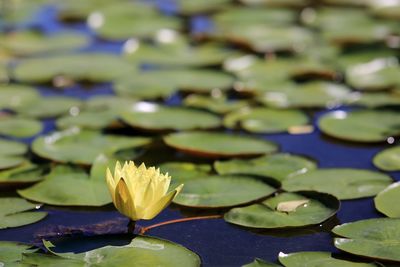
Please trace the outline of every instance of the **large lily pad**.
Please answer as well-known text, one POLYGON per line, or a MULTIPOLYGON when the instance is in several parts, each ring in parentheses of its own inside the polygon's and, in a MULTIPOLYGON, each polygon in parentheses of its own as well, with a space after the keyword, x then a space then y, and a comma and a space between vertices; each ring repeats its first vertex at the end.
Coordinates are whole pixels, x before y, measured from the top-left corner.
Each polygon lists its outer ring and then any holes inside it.
POLYGON ((67 129, 73 127, 78 127, 84 129, 93 129, 91 130, 101 129, 114 126, 112 125, 117 125, 118 112, 114 110, 103 110, 99 111, 83 111, 78 114, 73 114, 61 117, 56 122, 57 128, 62 129, 67 129))
POLYGON ((312 82, 298 86, 281 88, 280 90, 266 92, 258 97, 257 100, 268 106, 280 108, 318 108, 333 107, 343 104, 349 97, 351 91, 346 87, 342 85, 326 82, 312 82))
POLYGON ((355 169, 318 169, 302 174, 294 176, 284 180, 282 184, 282 188, 287 191, 312 190, 328 193, 334 195, 340 199, 356 199, 358 198, 374 196, 389 185, 393 181, 388 175, 381 173, 367 170, 355 169))
POLYGON ((384 214, 389 217, 394 218, 399 218, 400 216, 400 209, 399 205, 395 205, 400 197, 400 182, 397 182, 392 184, 382 191, 376 196, 374 200, 376 209, 384 214))
POLYGON ((22 261, 22 255, 32 253, 36 251, 36 249, 32 249, 32 246, 30 245, 15 242, 7 241, 0 241, 0 264, 3 264, 3 266, 14 266, 11 264, 17 264, 21 259, 22 261))
POLYGON ((322 267, 320 266, 329 267, 339 266, 344 267, 377 267, 378 265, 371 263, 361 263, 353 262, 345 260, 337 259, 332 257, 331 253, 327 252, 320 252, 314 251, 316 252, 301 252, 286 254, 281 252, 279 255, 279 261, 286 267, 322 267))
POLYGON ((27 117, 40 118, 44 118, 57 117, 61 115, 69 113, 71 109, 76 109, 80 107, 82 103, 79 99, 70 97, 61 97, 55 96, 53 97, 46 97, 37 99, 17 108, 16 107, 16 112, 27 117))
POLYGON ((41 122, 33 119, 29 119, 16 116, 0 116, 0 135, 10 136, 11 137, 22 138, 31 137, 41 132, 43 127, 41 122))
POLYGON ((71 128, 66 130, 53 133, 46 136, 39 137, 32 142, 32 151, 41 157, 50 159, 59 162, 68 162, 72 163, 90 165, 100 153, 104 153, 108 154, 118 152, 119 150, 137 148, 147 145, 150 141, 150 139, 141 137, 132 137, 112 135, 102 135, 101 133, 93 131, 82 131, 77 128, 71 128))
POLYGON ((26 161, 17 167, 6 170, 0 171, 0 185, 17 185, 36 182, 42 180, 43 176, 47 169, 47 165, 37 165, 26 161))
POLYGON ((377 142, 384 141, 389 137, 400 135, 400 117, 398 112, 392 111, 366 110, 359 110, 357 111, 348 112, 342 111, 336 111, 330 112, 322 116, 319 121, 318 124, 321 131, 326 134, 333 137, 349 141, 360 142, 377 142))
POLYGON ((135 68, 132 64, 117 56, 109 54, 93 53, 89 53, 85 54, 76 54, 51 56, 40 58, 34 58, 21 60, 13 70, 13 77, 19 81, 33 83, 50 83, 54 78, 61 77, 75 81, 106 82, 114 79, 127 73, 134 72, 135 68))
POLYGON ((192 132, 184 132, 172 134, 164 137, 164 142, 169 146, 193 155, 216 158, 242 156, 254 156, 273 152, 277 150, 277 145, 269 141, 252 137, 239 135, 234 135, 222 133, 206 132, 194 131, 192 132))
POLYGON ((334 245, 339 249, 355 255, 364 256, 369 258, 373 258, 392 261, 396 262, 400 262, 400 245, 399 241, 400 237, 400 219, 386 218, 377 218, 375 219, 370 219, 339 225, 333 228, 332 232, 345 238, 335 238, 334 245))
POLYGON ((46 212, 34 212, 29 210, 37 209, 38 206, 20 198, 0 198, 0 229, 3 229, 11 227, 17 227, 33 223, 43 219, 47 214, 46 212))
POLYGON ((123 40, 133 37, 137 37, 141 38, 145 37, 150 38, 155 36, 157 32, 163 29, 170 29, 179 30, 181 26, 180 19, 170 16, 165 16, 161 14, 154 8, 150 5, 137 2, 125 2, 117 5, 108 5, 91 14, 88 18, 88 24, 91 29, 95 31, 97 35, 105 39, 114 40, 123 40))
POLYGON ((22 56, 42 53, 46 53, 59 52, 65 50, 71 50, 86 46, 89 42, 88 38, 85 35, 69 32, 62 33, 62 32, 55 35, 46 36, 38 32, 28 31, 23 31, 21 32, 14 32, 10 33, 0 36, 0 47, 2 47, 9 51, 15 55, 22 56))
POLYGON ((246 160, 236 159, 225 161, 217 161, 214 163, 214 167, 219 174, 248 174, 269 177, 278 181, 282 181, 287 178, 295 175, 313 170, 317 167, 315 162, 302 156, 279 153, 277 154, 268 155, 253 159, 246 160))
POLYGON ((25 105, 33 101, 35 101, 39 98, 39 94, 35 88, 28 86, 24 85, 10 84, 0 85, 0 109, 8 109, 13 110, 20 107, 25 105))
POLYGON ((121 119, 132 127, 147 130, 186 130, 203 129, 218 128, 221 124, 221 119, 216 115, 205 111, 181 107, 174 107, 162 106, 154 103, 146 102, 139 102, 131 108, 132 109, 121 114, 121 119))
POLYGON ((204 93, 209 93, 214 89, 227 90, 232 86, 234 81, 233 77, 225 73, 219 71, 203 70, 185 70, 171 70, 151 71, 140 73, 132 74, 116 81, 114 88, 117 95, 125 96, 129 96, 148 99, 154 98, 167 97, 177 90, 190 91, 204 93))
POLYGON ((230 128, 235 128, 236 125, 242 128, 249 132, 258 133, 275 133, 288 131, 289 128, 293 126, 299 126, 304 125, 308 123, 308 119, 307 115, 302 112, 298 110, 279 110, 264 108, 246 108, 227 114, 224 118, 224 123, 225 127, 230 128))
POLYGON ((170 267, 174 266, 195 267, 200 266, 201 262, 200 258, 197 254, 182 246, 172 242, 165 240, 147 236, 137 236, 129 244, 122 246, 107 246, 89 251, 80 253, 58 253, 53 251, 54 245, 48 241, 44 241, 44 245, 55 257, 38 257, 37 254, 28 254, 21 263, 28 264, 33 264, 38 267, 51 266, 72 266, 82 266, 89 262, 95 261, 97 265, 106 266, 117 266, 126 267, 134 265, 141 266, 163 266, 170 267))
POLYGON ((17 142, 3 139, 0 139, 0 148, 1 146, 0 155, 0 170, 3 169, 14 167, 20 165, 23 161, 24 163, 25 159, 23 156, 27 151, 28 149, 26 145, 22 143, 17 142))
POLYGON ((66 166, 60 166, 55 168, 54 168, 50 174, 44 177, 44 180, 26 189, 18 190, 18 193, 23 197, 35 201, 52 205, 65 206, 102 206, 111 203, 111 198, 106 185, 104 177, 105 170, 104 169, 101 176, 97 171, 94 175, 88 176, 83 170, 66 166))
POLYGON ((400 146, 395 146, 397 147, 392 147, 384 150, 375 155, 373 159, 373 164, 378 168, 385 171, 399 171, 400 169, 400 146))
POLYGON ((176 196, 173 202, 180 205, 199 208, 215 208, 236 206, 254 201, 272 194, 277 190, 265 183, 250 176, 209 176, 201 178, 185 181, 185 186, 182 192, 176 196))
POLYGON ((337 211, 339 209, 340 203, 336 198, 328 194, 313 192, 301 192, 297 193, 282 193, 266 200, 261 203, 245 207, 235 208, 224 215, 224 218, 227 222, 247 227, 272 229, 275 228, 298 227, 317 224, 321 223, 334 215, 337 211), (300 201, 307 201, 307 202, 299 206, 294 210, 289 212, 285 211, 279 211, 277 208, 280 203, 286 203, 290 201, 300 201))

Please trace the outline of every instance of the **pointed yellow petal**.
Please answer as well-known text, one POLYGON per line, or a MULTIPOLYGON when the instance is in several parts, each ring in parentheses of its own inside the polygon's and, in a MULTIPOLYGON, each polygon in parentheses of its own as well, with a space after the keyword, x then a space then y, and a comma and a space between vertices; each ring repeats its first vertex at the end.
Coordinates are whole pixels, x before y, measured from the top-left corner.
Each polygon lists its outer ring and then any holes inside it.
POLYGON ((182 190, 183 186, 183 184, 177 187, 177 188, 161 198, 160 200, 151 206, 146 208, 144 216, 141 218, 148 220, 153 218, 169 205, 172 201, 175 196, 182 190))
POLYGON ((116 185, 113 177, 109 168, 107 168, 106 175, 106 184, 107 182, 108 189, 112 197, 113 202, 115 202, 115 197, 114 199, 116 185))
POLYGON ((136 220, 141 219, 137 216, 136 212, 133 198, 129 191, 128 187, 123 178, 121 178, 118 183, 116 187, 115 194, 115 203, 114 201, 115 206, 118 210, 121 213, 133 220, 136 220))

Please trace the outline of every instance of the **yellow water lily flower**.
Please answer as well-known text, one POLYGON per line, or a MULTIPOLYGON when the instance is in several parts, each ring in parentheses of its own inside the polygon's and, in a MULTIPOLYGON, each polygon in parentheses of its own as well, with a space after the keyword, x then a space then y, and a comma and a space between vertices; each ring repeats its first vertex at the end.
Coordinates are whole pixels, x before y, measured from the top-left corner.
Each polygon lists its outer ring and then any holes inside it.
POLYGON ((121 164, 117 161, 113 176, 109 168, 107 171, 106 178, 108 187, 112 197, 113 202, 118 211, 128 217, 132 220, 136 221, 140 219, 144 219, 148 220, 153 218, 172 202, 174 197, 181 191, 183 184, 182 184, 172 191, 167 193, 170 184, 171 178, 168 174, 164 174, 160 173, 160 170, 154 167, 146 168, 145 164, 142 164, 138 167, 136 167, 133 161, 126 162, 121 168, 121 164))

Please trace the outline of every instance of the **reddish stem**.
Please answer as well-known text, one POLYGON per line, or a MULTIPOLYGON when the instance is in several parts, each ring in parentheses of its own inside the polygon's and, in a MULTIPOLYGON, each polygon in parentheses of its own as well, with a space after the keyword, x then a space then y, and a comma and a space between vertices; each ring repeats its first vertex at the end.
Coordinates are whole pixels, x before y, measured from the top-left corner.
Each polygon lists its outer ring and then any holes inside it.
POLYGON ((140 236, 141 235, 152 229, 157 227, 175 223, 188 222, 186 221, 198 220, 213 219, 217 219, 223 217, 220 215, 212 215, 210 216, 202 216, 185 218, 177 219, 163 222, 152 225, 146 227, 142 227, 139 232, 140 236))

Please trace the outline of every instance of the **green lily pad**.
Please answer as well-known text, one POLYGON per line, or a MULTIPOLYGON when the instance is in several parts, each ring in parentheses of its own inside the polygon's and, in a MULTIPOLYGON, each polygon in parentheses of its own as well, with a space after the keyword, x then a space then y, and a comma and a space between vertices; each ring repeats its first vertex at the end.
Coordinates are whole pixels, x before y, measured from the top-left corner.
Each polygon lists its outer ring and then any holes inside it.
POLYGON ((158 42, 152 45, 141 43, 134 39, 130 39, 125 43, 124 50, 128 59, 133 62, 143 64, 148 64, 165 67, 192 67, 213 66, 220 65, 227 58, 234 55, 232 51, 219 45, 212 44, 198 45, 195 46, 191 44, 177 33, 173 31, 164 30, 164 32, 160 32, 158 39, 160 39, 158 42))
POLYGON ((265 108, 243 108, 245 109, 238 110, 228 114, 224 118, 224 126, 228 128, 234 128, 238 126, 249 132, 256 133, 276 133, 288 131, 289 128, 293 126, 298 126, 307 124, 309 120, 306 114, 298 110, 277 110, 265 108))
POLYGON ((208 0, 210 1, 202 0, 195 0, 189 1, 181 0, 177 0, 176 2, 177 8, 179 13, 187 15, 191 15, 201 13, 206 13, 219 10, 224 8, 227 5, 231 3, 231 0, 208 0))
POLYGON ((111 110, 122 111, 128 109, 130 109, 135 103, 136 105, 137 100, 132 98, 114 96, 112 95, 98 95, 92 97, 85 102, 85 110, 88 111, 96 111, 111 110))
POLYGON ((63 206, 102 206, 112 202, 105 180, 105 169, 100 177, 96 171, 96 175, 88 176, 83 170, 66 166, 59 166, 54 169, 40 182, 26 189, 18 190, 18 194, 27 199, 34 201, 52 205, 63 206))
POLYGON ((149 99, 154 98, 166 98, 179 89, 185 91, 204 93, 209 93, 214 89, 226 90, 230 89, 234 81, 233 77, 225 73, 219 71, 203 70, 183 70, 171 70, 151 71, 140 73, 135 73, 117 80, 114 86, 114 90, 117 95, 149 99))
POLYGON ((239 135, 234 135, 223 133, 192 131, 194 132, 184 132, 171 134, 164 137, 164 142, 169 146, 174 148, 196 156, 211 157, 211 158, 245 156, 254 156, 277 151, 277 145, 269 141, 252 137, 239 135))
POLYGON ((0 139, 0 148, 1 146, 0 155, 0 170, 15 167, 21 164, 26 160, 23 156, 27 151, 28 150, 27 145, 26 145, 22 143, 3 139, 0 139))
POLYGON ((178 18, 170 16, 165 16, 160 13, 150 5, 137 2, 131 2, 126 2, 120 3, 117 5, 108 5, 102 8, 102 7, 89 15, 88 20, 88 25, 96 34, 102 38, 110 40, 121 40, 128 39, 132 37, 147 38, 154 37, 160 30, 167 29, 179 30, 181 27, 181 22, 178 18))
POLYGON ((393 218, 399 218, 400 216, 400 208, 398 205, 394 205, 396 202, 400 197, 400 182, 398 182, 390 185, 385 189, 382 191, 378 193, 374 200, 376 209, 387 216, 393 218))
POLYGON ((58 253, 53 251, 54 245, 48 241, 44 241, 44 245, 55 257, 44 256, 44 257, 37 257, 37 254, 30 254, 23 259, 22 263, 27 264, 33 264, 40 267, 45 266, 59 266, 65 264, 61 266, 83 266, 89 261, 95 260, 96 264, 103 266, 116 266, 125 267, 132 266, 132 263, 139 266, 162 266, 169 267, 176 266, 195 267, 200 266, 201 261, 198 255, 186 248, 170 241, 147 236, 136 236, 128 245, 120 246, 106 246, 89 251, 80 253, 58 253))
POLYGON ((90 165, 100 153, 112 154, 124 149, 137 148, 145 146, 150 142, 150 138, 121 136, 113 135, 103 135, 98 132, 86 130, 82 131, 78 128, 71 128, 66 130, 52 133, 46 136, 39 137, 33 141, 32 146, 33 152, 44 158, 59 162, 67 162, 86 165, 90 165))
POLYGON ((375 59, 369 62, 354 65, 347 68, 345 74, 346 82, 351 86, 357 89, 362 90, 370 91, 375 90, 381 90, 393 88, 400 85, 400 67, 398 61, 394 56, 390 58, 381 58, 375 59))
POLYGON ((10 169, 6 170, 0 171, 0 185, 21 185, 29 183, 33 183, 42 180, 44 175, 47 170, 47 165, 37 165, 26 161, 21 164, 15 168, 10 169))
POLYGON ((224 218, 227 222, 242 226, 254 228, 263 228, 268 229, 292 227, 301 227, 311 225, 318 224, 326 220, 335 215, 339 208, 340 204, 339 200, 332 196, 327 194, 314 192, 299 192, 297 193, 282 193, 270 198, 269 198, 261 203, 251 205, 246 207, 234 208, 224 215, 224 218), (289 201, 294 201, 297 200, 309 200, 306 204, 296 208, 296 210, 291 212, 278 211, 276 209, 279 204, 289 201))
POLYGON ((29 212, 29 210, 37 209, 37 205, 20 198, 0 198, 0 229, 3 229, 13 227, 17 227, 33 223, 43 219, 47 214, 46 212, 29 212))
POLYGON ((0 82, 8 82, 9 80, 9 75, 7 65, 1 62, 0 63, 0 82))
POLYGON ((245 174, 269 177, 281 182, 287 178, 316 169, 317 167, 315 162, 302 156, 280 153, 277 154, 267 155, 258 158, 246 160, 247 159, 234 159, 226 161, 217 161, 214 163, 214 167, 219 174, 245 174))
POLYGON ((196 179, 196 178, 208 176, 212 170, 212 167, 208 164, 196 164, 189 162, 167 162, 159 165, 159 167, 162 173, 167 173, 173 178, 170 182, 179 184, 184 183, 188 180, 196 179))
POLYGON ((253 262, 244 265, 241 267, 278 267, 281 265, 279 265, 264 261, 264 260, 257 258, 255 258, 253 262))
POLYGON ((49 83, 55 78, 62 77, 68 80, 79 81, 104 82, 113 80, 125 74, 130 73, 135 71, 135 66, 120 57, 110 54, 88 53, 86 54, 81 54, 61 55, 21 60, 13 70, 13 77, 21 82, 34 83, 49 83))
POLYGON ((389 92, 355 92, 351 94, 350 99, 348 103, 353 105, 357 105, 369 108, 373 108, 389 106, 400 106, 400 95, 395 93, 389 92))
POLYGON ((373 159, 373 164, 378 168, 385 171, 400 171, 400 146, 395 146, 397 147, 392 147, 384 150, 375 155, 373 159))
POLYGON ((48 0, 40 0, 34 1, 26 0, 22 0, 17 2, 13 2, 12 4, 8 4, 3 7, 2 14, 2 22, 5 22, 6 25, 11 25, 26 22, 26 20, 30 20, 40 9, 40 6, 48 0))
POLYGON ((349 199, 354 199, 373 196, 375 195, 392 183, 392 179, 388 175, 381 173, 367 170, 357 169, 323 169, 313 170, 309 172, 291 177, 283 181, 282 188, 287 191, 312 190, 331 194, 342 200, 349 199))
POLYGON ((338 266, 345 267, 375 267, 380 266, 372 263, 361 263, 353 262, 345 260, 337 259, 332 257, 331 253, 327 252, 322 252, 315 251, 311 252, 300 252, 287 254, 280 252, 279 255, 279 261, 286 267, 305 267, 303 266, 312 267, 321 267, 319 266, 330 267, 338 266))
POLYGON ((328 135, 339 139, 356 142, 379 142, 384 141, 389 137, 400 135, 400 117, 398 112, 392 111, 366 110, 359 110, 350 112, 340 111, 336 111, 330 112, 320 117, 318 124, 319 127, 322 132, 328 135))
POLYGON ((0 116, 0 135, 10 136, 11 137, 22 138, 31 137, 41 132, 43 127, 41 122, 33 119, 29 119, 15 116, 0 116))
POLYGON ((282 108, 321 108, 338 106, 345 102, 350 97, 350 89, 342 85, 326 82, 313 82, 297 86, 284 88, 278 90, 266 92, 258 97, 257 100, 266 105, 271 107, 282 108))
POLYGON ((209 176, 201 178, 185 181, 185 186, 182 192, 174 198, 173 202, 177 204, 189 207, 202 208, 216 208, 236 206, 254 201, 272 194, 276 191, 276 189, 261 181, 250 176, 209 176))
POLYGON ((68 1, 56 1, 52 4, 55 4, 58 12, 57 16, 59 20, 66 22, 76 22, 85 21, 90 14, 100 8, 107 8, 108 5, 112 5, 117 2, 119 4, 126 0, 116 0, 112 3, 108 0, 88 0, 84 1, 76 0, 70 0, 68 1))
POLYGON ((293 7, 302 7, 306 6, 310 4, 310 1, 308 0, 241 0, 239 1, 247 5, 252 5, 256 6, 261 5, 270 6, 274 6, 293 7))
POLYGON ((37 249, 33 249, 31 245, 28 245, 20 243, 8 241, 0 241, 0 264, 3 264, 3 266, 9 266, 8 264, 10 264, 10 266, 13 266, 12 264, 17 263, 21 260, 22 260, 23 254, 27 254, 34 253, 37 249))
POLYGON ((6 109, 15 110, 15 109, 26 105, 33 101, 36 101, 40 96, 36 89, 32 87, 24 85, 10 84, 4 84, 0 86, 0 109, 6 109))
POLYGON ((400 239, 400 219, 386 218, 378 218, 374 219, 370 219, 339 225, 333 228, 332 232, 345 238, 335 238, 334 243, 335 247, 343 251, 353 254, 370 258, 400 262, 400 244, 398 240, 400 239))
POLYGON ((191 94, 183 100, 183 105, 185 106, 204 109, 208 110, 212 112, 220 114, 224 114, 244 107, 248 105, 247 101, 243 100, 233 100, 235 101, 227 100, 224 96, 218 97, 211 97, 195 94, 191 94))
POLYGON ((57 119, 56 124, 57 128, 62 129, 67 129, 73 127, 78 127, 84 129, 88 129, 97 130, 113 126, 118 124, 117 120, 118 116, 118 112, 115 110, 101 110, 97 111, 83 111, 76 114, 64 116, 57 119))
POLYGON ((80 100, 76 98, 68 97, 55 96, 53 97, 46 97, 37 99, 17 108, 16 107, 16 112, 27 117, 40 118, 44 118, 57 117, 61 115, 69 113, 73 109, 77 109, 83 104, 80 100))
POLYGON ((88 44, 89 42, 88 38, 84 35, 76 33, 71 32, 59 33, 55 35, 45 35, 38 32, 28 31, 23 31, 21 32, 14 32, 3 35, 0 35, 0 47, 2 47, 9 51, 14 55, 23 56, 37 54, 47 53, 60 52, 64 50, 70 50, 77 49, 84 46, 88 44))
POLYGON ((181 107, 173 107, 163 106, 148 102, 138 102, 132 109, 121 114, 121 119, 132 127, 141 129, 154 131, 167 130, 184 130, 203 129, 218 128, 221 124, 221 120, 218 116, 208 112, 199 110, 181 107))

